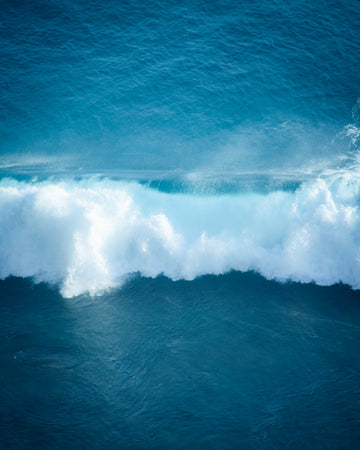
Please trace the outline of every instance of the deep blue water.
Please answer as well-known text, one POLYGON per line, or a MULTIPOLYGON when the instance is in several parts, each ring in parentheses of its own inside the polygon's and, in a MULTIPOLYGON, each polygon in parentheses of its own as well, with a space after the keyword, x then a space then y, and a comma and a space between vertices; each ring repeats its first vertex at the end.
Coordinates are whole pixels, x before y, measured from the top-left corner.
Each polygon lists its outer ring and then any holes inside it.
POLYGON ((360 207, 360 1, 181 1, 29 1, 0 1, 0 377, 0 448, 357 448, 360 436, 360 207))
POLYGON ((1 395, 0 410, 2 447, 7 448, 304 448, 356 448, 359 442, 360 362, 358 347, 360 336, 360 295, 343 286, 321 288, 313 285, 281 284, 264 280, 259 275, 233 273, 217 277, 204 277, 191 282, 173 282, 161 276, 155 280, 136 278, 119 291, 97 298, 83 296, 73 300, 65 300, 53 289, 12 278, 1 283, 1 395))

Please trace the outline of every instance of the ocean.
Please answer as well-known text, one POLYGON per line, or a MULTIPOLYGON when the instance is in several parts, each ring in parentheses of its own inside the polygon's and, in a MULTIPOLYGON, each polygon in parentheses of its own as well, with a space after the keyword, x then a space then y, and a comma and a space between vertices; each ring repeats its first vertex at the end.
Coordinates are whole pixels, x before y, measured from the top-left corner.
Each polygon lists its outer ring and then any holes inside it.
POLYGON ((360 446, 360 6, 358 0, 187 1, 180 2, 93 0, 2 0, 0 24, 0 449, 100 448, 353 449, 360 446))

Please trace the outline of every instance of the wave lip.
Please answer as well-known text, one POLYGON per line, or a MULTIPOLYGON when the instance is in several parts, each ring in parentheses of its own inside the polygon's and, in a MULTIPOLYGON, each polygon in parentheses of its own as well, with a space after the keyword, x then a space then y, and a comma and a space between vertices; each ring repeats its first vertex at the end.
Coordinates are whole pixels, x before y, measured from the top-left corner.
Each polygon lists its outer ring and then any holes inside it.
POLYGON ((192 279, 203 274, 220 274, 233 270, 245 271, 254 270, 268 278, 316 283, 327 286, 341 281, 356 289, 360 288, 360 215, 359 211, 360 183, 356 177, 341 176, 306 181, 294 191, 281 190, 264 193, 241 192, 225 195, 209 195, 199 196, 181 193, 163 193, 134 182, 102 180, 23 182, 3 179, 0 185, 0 277, 15 276, 32 277, 37 281, 60 283, 63 297, 71 297, 87 292, 94 294, 122 284, 127 275, 135 272, 151 277, 163 274, 173 279, 192 279))

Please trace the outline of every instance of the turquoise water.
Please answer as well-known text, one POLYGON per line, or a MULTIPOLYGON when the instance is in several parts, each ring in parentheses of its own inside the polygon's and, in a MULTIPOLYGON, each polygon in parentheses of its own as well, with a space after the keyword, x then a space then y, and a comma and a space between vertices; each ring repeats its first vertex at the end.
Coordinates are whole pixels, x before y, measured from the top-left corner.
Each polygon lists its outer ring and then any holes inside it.
POLYGON ((310 170, 344 154, 345 142, 332 142, 345 126, 358 121, 359 74, 358 65, 359 43, 359 9, 357 1, 322 1, 314 5, 304 1, 282 2, 181 2, 152 3, 107 1, 103 2, 3 2, 1 37, 2 43, 0 80, 2 92, 1 127, 1 156, 5 171, 16 165, 27 172, 31 165, 52 171, 66 170, 79 171, 173 170, 178 169, 222 172, 297 169, 310 170))
POLYGON ((360 6, 358 1, 212 2, 74 1, 1 2, 0 28, 0 299, 2 351, 0 361, 0 447, 7 448, 350 448, 358 446, 360 423, 360 358, 358 354, 360 307, 360 170, 360 6))

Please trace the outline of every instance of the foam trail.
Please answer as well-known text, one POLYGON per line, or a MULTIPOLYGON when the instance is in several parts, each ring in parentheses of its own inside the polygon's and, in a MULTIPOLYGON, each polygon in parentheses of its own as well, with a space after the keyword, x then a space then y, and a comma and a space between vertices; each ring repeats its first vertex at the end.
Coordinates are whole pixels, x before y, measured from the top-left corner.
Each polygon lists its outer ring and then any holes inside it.
POLYGON ((242 271, 256 270, 268 278, 286 279, 329 285, 340 281, 360 289, 360 181, 343 177, 333 180, 319 179, 305 183, 294 192, 275 191, 266 194, 244 193, 206 197, 180 194, 164 194, 135 183, 104 180, 28 183, 4 179, 0 184, 0 277, 14 276, 33 277, 37 281, 60 283, 63 296, 70 297, 87 292, 94 294, 108 288, 120 285, 125 275, 136 272, 152 277, 163 274, 173 279, 191 279, 204 274, 220 274, 233 269, 242 271))

